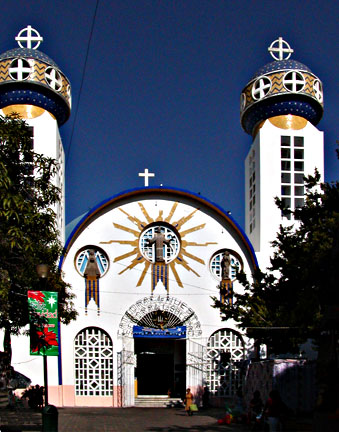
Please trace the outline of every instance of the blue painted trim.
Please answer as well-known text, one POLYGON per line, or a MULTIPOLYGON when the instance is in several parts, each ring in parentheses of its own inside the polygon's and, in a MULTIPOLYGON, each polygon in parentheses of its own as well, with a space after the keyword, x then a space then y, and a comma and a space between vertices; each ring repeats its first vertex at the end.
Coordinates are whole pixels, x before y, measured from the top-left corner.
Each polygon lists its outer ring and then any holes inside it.
MULTIPOLYGON (((237 222, 221 207, 217 204, 202 196, 193 192, 179 188, 167 186, 163 186, 161 187, 149 187, 129 189, 114 195, 105 200, 102 201, 85 214, 76 225, 67 239, 64 248, 65 252, 67 252, 69 246, 80 227, 94 214, 114 200, 131 194, 136 195, 138 192, 143 193, 159 193, 164 192, 173 193, 177 192, 186 194, 200 201, 202 201, 209 205, 214 207, 222 213, 231 223, 243 238, 249 249, 253 257, 253 262, 255 267, 259 267, 254 249, 249 239, 246 234, 237 222)), ((60 260, 59 267, 61 269, 65 255, 64 253, 60 260)))

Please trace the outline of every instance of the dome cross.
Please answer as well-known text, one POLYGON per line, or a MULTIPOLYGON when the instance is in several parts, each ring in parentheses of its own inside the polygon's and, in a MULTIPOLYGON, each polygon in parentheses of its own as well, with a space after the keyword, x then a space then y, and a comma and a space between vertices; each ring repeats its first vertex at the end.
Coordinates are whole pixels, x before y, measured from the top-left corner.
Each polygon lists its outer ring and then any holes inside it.
POLYGON ((145 187, 148 187, 149 185, 149 178, 151 177, 155 177, 155 175, 154 173, 150 173, 148 169, 146 168, 143 173, 138 173, 139 178, 140 177, 144 177, 144 183, 145 187))
POLYGON ((38 32, 38 31, 33 28, 29 25, 27 27, 21 30, 15 38, 15 39, 18 43, 18 44, 21 48, 36 49, 38 48, 43 39, 38 32), (35 42, 34 46, 32 46, 32 42, 35 42))
POLYGON ((289 59, 291 55, 294 51, 289 45, 286 41, 284 41, 282 37, 278 37, 280 38, 272 42, 268 50, 273 58, 280 61, 289 59), (278 57, 277 58, 276 53, 278 53, 278 57), (278 46, 275 45, 278 44, 278 46))

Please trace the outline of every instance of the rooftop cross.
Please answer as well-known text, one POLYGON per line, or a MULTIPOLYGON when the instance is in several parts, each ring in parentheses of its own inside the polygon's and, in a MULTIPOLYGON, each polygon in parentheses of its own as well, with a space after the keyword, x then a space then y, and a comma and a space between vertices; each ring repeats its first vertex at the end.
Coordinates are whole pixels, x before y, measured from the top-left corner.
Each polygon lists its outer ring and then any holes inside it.
POLYGON ((272 57, 276 60, 285 60, 289 59, 289 58, 294 51, 294 50, 290 48, 289 44, 285 41, 284 41, 282 37, 278 37, 280 38, 274 41, 273 41, 268 49, 272 57), (274 54, 278 52, 278 57, 274 54), (285 53, 287 55, 284 57, 285 53), (277 42, 278 46, 276 47, 277 42))
POLYGON ((43 39, 38 32, 38 31, 33 28, 29 25, 27 27, 21 30, 15 38, 15 39, 18 43, 18 45, 22 48, 37 49, 42 41, 43 41, 43 39), (32 42, 35 42, 34 46, 32 46, 32 42), (26 42, 26 46, 24 45, 26 42))
POLYGON ((148 169, 146 168, 143 173, 139 173, 138 176, 140 177, 144 177, 144 185, 145 187, 149 186, 149 177, 155 177, 155 174, 153 173, 149 173, 148 169))

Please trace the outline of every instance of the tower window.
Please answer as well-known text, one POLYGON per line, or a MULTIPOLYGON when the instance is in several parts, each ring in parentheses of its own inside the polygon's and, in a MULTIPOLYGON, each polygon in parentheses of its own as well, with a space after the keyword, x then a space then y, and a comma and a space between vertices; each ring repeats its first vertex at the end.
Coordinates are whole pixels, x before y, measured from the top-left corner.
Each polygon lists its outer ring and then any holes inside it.
POLYGON ((304 186, 295 186, 294 191, 295 196, 304 196, 304 186))
POLYGON ((290 171, 291 167, 291 162, 286 160, 282 160, 281 163, 281 169, 285 171, 290 171))
POLYGON ((290 145, 290 136, 281 136, 281 146, 289 147, 290 145))
POLYGON ((294 147, 304 147, 304 137, 294 137, 294 147))
MULTIPOLYGON (((281 165, 281 197, 283 205, 286 209, 294 210, 304 205, 304 148, 304 137, 296 137, 282 136, 281 139, 281 158, 282 156, 281 165)), ((292 215, 286 211, 282 211, 282 216, 290 220, 292 215)))
POLYGON ((297 148, 299 149, 294 149, 294 159, 304 159, 304 151, 305 150, 297 148))
POLYGON ((284 183, 290 183, 291 181, 291 175, 290 173, 282 172, 281 175, 281 182, 284 183))
POLYGON ((304 184, 304 174, 299 173, 295 173, 294 176, 294 183, 299 184, 304 184))
POLYGON ((291 187, 289 186, 285 186, 283 185, 281 189, 282 196, 283 195, 290 195, 291 193, 291 187))
POLYGON ((302 161, 295 161, 294 164, 294 170, 297 171, 303 171, 304 169, 304 162, 302 161))
POLYGON ((295 208, 299 208, 303 206, 304 204, 304 198, 295 198, 295 208))
POLYGON ((285 158, 290 159, 290 149, 288 148, 282 148, 281 151, 281 158, 285 159, 287 159, 285 158))

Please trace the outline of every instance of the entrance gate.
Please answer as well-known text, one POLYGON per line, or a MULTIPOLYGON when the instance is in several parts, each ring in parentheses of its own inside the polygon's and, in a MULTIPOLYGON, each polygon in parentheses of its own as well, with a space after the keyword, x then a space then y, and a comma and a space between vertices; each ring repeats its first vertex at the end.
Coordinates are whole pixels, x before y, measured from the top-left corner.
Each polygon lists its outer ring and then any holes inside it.
POLYGON ((134 342, 132 338, 124 338, 123 343, 124 348, 118 353, 118 402, 118 406, 123 407, 134 406, 134 371, 136 364, 136 357, 134 354, 134 342))
POLYGON ((154 370, 157 374, 151 377, 153 381, 164 379, 164 385, 151 387, 147 390, 145 383, 141 383, 140 390, 144 394, 150 391, 165 395, 169 389, 173 395, 182 397, 188 384, 195 387, 203 384, 203 347, 190 339, 201 337, 201 326, 194 311, 179 299, 165 295, 145 297, 130 307, 121 320, 119 327, 119 335, 123 337, 123 348, 118 357, 118 379, 120 390, 119 406, 130 406, 134 404, 134 378, 135 368, 141 379, 150 379, 150 371, 138 371, 138 364, 147 364, 147 359, 154 363, 154 370), (164 344, 154 342, 150 343, 148 338, 144 338, 144 342, 133 343, 138 339, 133 340, 133 326, 152 327, 170 331, 175 327, 182 326, 186 327, 186 351, 184 339, 179 340, 173 339, 171 344, 168 339, 164 344), (168 374, 163 374, 158 362, 163 360, 164 366, 171 369, 171 379, 168 374), (191 364, 187 369, 186 363, 191 364), (151 360, 151 355, 155 358, 151 360))
POLYGON ((187 387, 191 388, 199 399, 203 392, 203 386, 205 382, 206 368, 205 369, 206 348, 204 345, 200 344, 188 338, 186 347, 187 351, 187 387))

